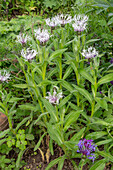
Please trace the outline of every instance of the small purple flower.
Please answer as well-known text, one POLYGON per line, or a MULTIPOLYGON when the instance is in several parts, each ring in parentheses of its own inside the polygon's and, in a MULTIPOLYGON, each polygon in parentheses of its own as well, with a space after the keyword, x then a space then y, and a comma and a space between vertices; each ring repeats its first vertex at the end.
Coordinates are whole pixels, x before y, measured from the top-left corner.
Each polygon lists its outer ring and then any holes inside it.
POLYGON ((58 91, 58 87, 54 86, 54 90, 52 95, 50 92, 46 92, 50 95, 45 97, 47 99, 48 99, 51 104, 57 104, 58 106, 60 98, 62 98, 63 97, 62 92, 57 93, 56 88, 58 91))
POLYGON ((110 82, 113 86, 113 81, 111 81, 110 82))
POLYGON ((90 140, 82 139, 84 140, 80 140, 78 144, 78 148, 80 148, 76 151, 80 153, 81 153, 87 157, 88 159, 92 159, 94 163, 95 155, 91 152, 95 152, 96 145, 94 144, 92 139, 90 140))
POLYGON ((110 63, 113 64, 113 58, 111 58, 110 63))
POLYGON ((99 91, 100 94, 103 94, 101 93, 103 92, 99 91))

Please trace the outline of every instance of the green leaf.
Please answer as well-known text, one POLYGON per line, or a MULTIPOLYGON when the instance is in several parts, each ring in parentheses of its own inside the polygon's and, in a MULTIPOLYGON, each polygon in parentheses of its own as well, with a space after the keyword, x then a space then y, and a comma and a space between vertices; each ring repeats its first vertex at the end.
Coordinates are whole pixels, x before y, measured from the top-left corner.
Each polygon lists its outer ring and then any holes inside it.
POLYGON ((67 48, 65 49, 60 49, 55 51, 50 55, 49 60, 49 61, 53 61, 51 60, 55 59, 55 57, 57 57, 65 51, 67 50, 67 48))
POLYGON ((52 155, 54 155, 53 142, 52 138, 50 138, 49 144, 49 148, 52 155))
POLYGON ((25 136, 27 140, 34 140, 34 135, 32 134, 26 134, 25 136))
POLYGON ((74 90, 72 86, 66 81, 65 80, 61 80, 61 85, 69 91, 72 92, 74 90))
POLYGON ((48 112, 44 112, 46 113, 41 113, 43 114, 39 115, 38 119, 34 121, 34 125, 35 124, 42 118, 40 117, 44 117, 43 116, 48 114, 48 112))
POLYGON ((64 80, 70 75, 73 70, 71 66, 69 66, 66 70, 64 76, 63 75, 63 80, 64 80))
POLYGON ((80 71, 79 69, 80 74, 86 79, 89 80, 94 86, 94 80, 89 73, 87 73, 85 69, 81 69, 80 71))
POLYGON ((47 133, 46 131, 40 138, 34 149, 35 152, 39 147, 41 143, 42 140, 47 133))
POLYGON ((33 105, 29 103, 30 104, 26 103, 28 104, 19 105, 19 108, 22 110, 30 110, 35 111, 39 110, 38 105, 36 106, 33 105))
POLYGON ((106 100, 102 99, 103 98, 96 97, 95 99, 96 101, 100 106, 101 107, 105 109, 106 110, 108 110, 108 106, 106 100))
POLYGON ((43 102, 46 109, 47 109, 48 113, 50 113, 51 117, 53 120, 53 121, 57 121, 58 119, 57 118, 55 109, 52 104, 48 103, 50 102, 45 99, 42 99, 43 102))
POLYGON ((5 138, 0 140, 0 145, 1 145, 8 140, 5 138))
POLYGON ((66 158, 65 154, 60 161, 59 161, 57 170, 62 170, 63 169, 64 161, 66 158))
POLYGON ((108 160, 112 162, 113 162, 113 156, 111 154, 107 153, 104 151, 98 151, 98 154, 102 156, 103 157, 104 157, 108 160))
POLYGON ((16 167, 18 168, 20 164, 21 159, 25 151, 26 150, 22 151, 24 150, 21 150, 18 155, 18 157, 16 163, 16 167))
POLYGON ((109 73, 111 74, 108 74, 103 77, 99 80, 97 84, 98 86, 102 84, 107 83, 113 80, 113 73, 109 73))
POLYGON ((65 117, 65 121, 64 130, 65 132, 70 126, 74 121, 75 123, 78 118, 81 112, 84 112, 81 110, 77 110, 79 111, 72 111, 65 117))
POLYGON ((58 143, 59 146, 63 143, 61 135, 61 132, 58 126, 57 128, 55 125, 50 125, 52 124, 47 123, 47 130, 50 136, 54 141, 58 143))
POLYGON ((59 108, 60 108, 66 104, 70 99, 72 96, 70 93, 69 95, 62 100, 61 101, 58 107, 59 108))
POLYGON ((63 157, 58 157, 58 158, 50 162, 49 165, 44 169, 46 170, 50 170, 50 168, 59 162, 62 158, 63 157))
POLYGON ((110 18, 109 22, 108 20, 108 25, 109 25, 113 24, 113 16, 112 18, 110 18))
POLYGON ((30 119, 30 116, 25 118, 17 125, 16 130, 17 130, 28 120, 30 119))
POLYGON ((89 170, 103 170, 105 166, 106 160, 107 159, 103 159, 101 160, 100 160, 95 163, 94 164, 89 170))
POLYGON ((93 100, 92 97, 88 91, 75 85, 73 85, 78 92, 79 90, 79 94, 80 92, 90 103, 91 105, 93 100))
POLYGON ((11 102, 15 102, 25 99, 23 98, 13 97, 8 101, 11 102))
POLYGON ((6 133, 7 135, 10 131, 10 129, 6 129, 8 130, 4 130, 4 131, 0 133, 0 138, 2 138, 6 136, 6 133))
POLYGON ((26 84, 14 84, 13 87, 20 88, 24 89, 28 87, 28 85, 26 84))
POLYGON ((89 40, 85 43, 87 44, 101 40, 99 39, 92 39, 90 40, 89 40))
POLYGON ((108 134, 106 133, 108 132, 102 131, 98 131, 100 132, 95 132, 89 133, 86 137, 86 139, 93 139, 94 140, 102 137, 108 134))
POLYGON ((109 126, 111 124, 109 123, 108 123, 100 119, 96 120, 93 124, 99 124, 105 126, 109 126))
POLYGON ((84 132, 86 128, 85 127, 83 128, 73 136, 70 140, 70 141, 74 141, 78 140, 82 137, 84 132))
POLYGON ((108 143, 113 142, 113 139, 106 139, 108 140, 103 140, 96 143, 97 146, 103 145, 108 143))

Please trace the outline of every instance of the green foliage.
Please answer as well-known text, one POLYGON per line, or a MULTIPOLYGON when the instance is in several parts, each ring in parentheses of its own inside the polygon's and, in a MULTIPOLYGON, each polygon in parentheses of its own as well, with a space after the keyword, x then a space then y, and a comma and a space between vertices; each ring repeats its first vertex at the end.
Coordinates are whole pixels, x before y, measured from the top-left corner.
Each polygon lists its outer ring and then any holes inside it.
POLYGON ((1 40, 0 45, 0 52, 1 58, 0 62, 1 70, 5 68, 7 70, 11 73, 10 79, 6 82, 1 81, 0 88, 0 112, 4 113, 7 117, 9 128, 1 132, 0 133, 0 169, 18 169, 22 167, 21 160, 25 151, 33 147, 35 152, 38 148, 43 158, 43 153, 41 150, 42 144, 46 144, 45 148, 47 148, 46 159, 48 159, 48 152, 50 151, 53 156, 54 154, 54 147, 57 146, 61 148, 63 155, 50 162, 46 169, 49 169, 56 164, 58 164, 58 170, 62 169, 65 159, 70 159, 76 169, 82 169, 87 162, 88 169, 104 169, 107 162, 113 163, 113 153, 112 149, 113 145, 113 127, 112 123, 113 119, 113 89, 112 85, 113 77, 113 64, 111 60, 113 51, 112 44, 113 15, 112 8, 113 5, 111 1, 83 1, 85 0, 77 1, 62 0, 56 1, 50 0, 38 1, 34 0, 30 1, 3 1, 1 8, 3 20, 3 10, 5 13, 8 20, 13 12, 18 8, 18 12, 22 11, 23 15, 9 21, 0 21, 0 36, 1 40), (48 17, 47 14, 50 16, 54 16, 56 11, 57 14, 64 12, 73 16, 76 14, 87 14, 89 18, 86 32, 75 32, 71 24, 59 25, 54 28, 51 28, 46 24, 44 19, 48 17), (79 140, 84 139, 93 139, 97 146, 95 153, 95 160, 94 165, 89 159, 77 152, 79 140), (43 43, 36 39, 35 28, 48 29, 50 36, 49 40, 47 42, 43 43), (86 49, 91 46, 95 47, 99 54, 93 58, 87 59, 82 55, 83 49, 86 49), (27 60, 22 57, 21 51, 27 48, 33 49, 38 52, 32 60, 27 60), (32 38, 26 43, 22 44, 17 41, 17 36, 19 33, 28 35, 32 38), (9 159, 10 151, 13 151, 18 155, 16 160, 12 159, 9 159), (77 166, 73 159, 82 158, 77 166), (100 154, 103 158, 100 160, 98 159, 100 154), (100 147, 102 147, 103 151, 99 151, 100 147), (41 15, 36 17, 36 13, 41 15))

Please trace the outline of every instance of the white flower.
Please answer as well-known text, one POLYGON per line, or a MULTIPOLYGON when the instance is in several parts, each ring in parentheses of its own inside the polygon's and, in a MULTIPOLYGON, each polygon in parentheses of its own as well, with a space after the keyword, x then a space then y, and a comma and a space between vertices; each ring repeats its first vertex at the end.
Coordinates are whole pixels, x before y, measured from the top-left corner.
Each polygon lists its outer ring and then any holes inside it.
POLYGON ((11 76, 10 75, 6 70, 1 71, 3 70, 0 70, 0 81, 3 81, 1 82, 6 81, 7 83, 7 79, 11 76))
POLYGON ((27 35, 20 33, 21 34, 17 35, 17 42, 18 42, 22 44, 24 44, 32 38, 27 35))
POLYGON ((88 50, 85 50, 85 48, 81 54, 87 59, 96 57, 98 54, 98 53, 94 47, 89 47, 88 50))
POLYGON ((71 22, 72 21, 72 17, 71 16, 67 14, 67 15, 62 14, 57 16, 58 17, 57 21, 58 19, 59 24, 64 25, 71 22))
POLYGON ((22 57, 23 57, 27 60, 30 60, 35 57, 37 53, 36 50, 30 50, 30 48, 25 49, 27 50, 23 49, 22 49, 21 53, 22 57))
POLYGON ((58 87, 54 86, 53 94, 49 93, 51 92, 46 92, 50 95, 45 97, 47 99, 48 99, 51 104, 57 104, 58 106, 60 98, 62 98, 63 97, 62 92, 58 93, 57 94, 56 88, 58 91, 58 87))
POLYGON ((59 24, 59 17, 57 16, 54 17, 50 18, 52 19, 48 18, 45 20, 47 25, 49 25, 49 26, 54 28, 56 26, 59 24))
POLYGON ((74 23, 72 25, 74 29, 74 31, 82 32, 83 31, 86 29, 87 21, 88 21, 88 17, 87 16, 79 15, 75 15, 73 19, 74 23))
POLYGON ((44 29, 46 30, 43 29, 42 31, 40 28, 38 30, 34 30, 36 38, 37 39, 41 42, 39 43, 44 43, 48 41, 50 37, 49 32, 48 34, 48 30, 44 29))

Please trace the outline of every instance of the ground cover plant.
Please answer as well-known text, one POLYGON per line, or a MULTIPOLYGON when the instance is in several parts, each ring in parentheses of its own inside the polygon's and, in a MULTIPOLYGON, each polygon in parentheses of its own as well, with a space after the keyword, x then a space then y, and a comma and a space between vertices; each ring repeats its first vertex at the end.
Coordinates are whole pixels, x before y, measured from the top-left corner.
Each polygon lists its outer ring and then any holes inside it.
POLYGON ((3 1, 1 6, 2 14, 0 24, 0 84, 0 114, 6 118, 7 127, 2 130, 2 123, 0 126, 1 130, 0 135, 0 167, 2 170, 17 169, 43 169, 48 170, 53 168, 58 170, 67 169, 83 170, 84 169, 95 170, 102 169, 112 169, 113 163, 113 123, 113 58, 113 5, 112 1, 87 1, 83 0, 79 1, 66 1, 64 5, 63 1, 51 1, 47 0, 43 1, 19 1, 3 1), (40 163, 36 166, 35 160, 34 162, 35 166, 30 168, 27 165, 25 157, 39 154, 43 162, 46 162, 46 166, 40 163), (14 12, 18 12, 19 16, 8 21, 10 17, 14 17, 14 12), (72 165, 65 167, 66 161, 72 165), (39 9, 42 13, 32 10, 39 9), (21 13, 19 12, 20 8, 23 9, 21 13), (4 18, 3 13, 7 12, 4 18), (46 5, 47 9, 43 10, 46 5), (57 5, 61 2, 62 5, 57 5), (8 14, 7 9, 10 9, 8 14), (55 150, 59 152, 56 154, 55 150), (49 14, 50 7, 51 10, 49 14))

